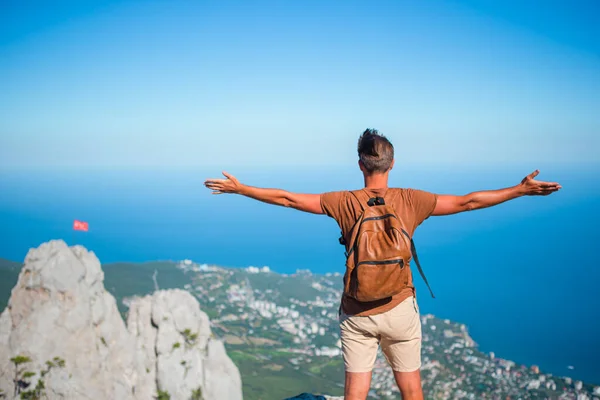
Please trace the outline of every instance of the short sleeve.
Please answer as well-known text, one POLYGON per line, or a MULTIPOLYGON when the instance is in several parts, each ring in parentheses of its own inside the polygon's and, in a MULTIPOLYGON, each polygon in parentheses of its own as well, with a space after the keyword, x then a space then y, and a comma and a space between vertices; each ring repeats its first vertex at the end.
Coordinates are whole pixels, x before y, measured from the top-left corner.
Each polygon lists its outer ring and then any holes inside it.
POLYGON ((320 199, 322 209, 325 214, 330 217, 338 221, 341 219, 343 213, 342 210, 342 206, 345 201, 345 192, 341 191, 336 191, 334 192, 328 192, 321 194, 320 199))
POLYGON ((434 210, 436 206, 437 202, 437 195, 426 191, 413 189, 409 189, 409 194, 410 202, 414 215, 414 230, 423 222, 430 217, 434 210))

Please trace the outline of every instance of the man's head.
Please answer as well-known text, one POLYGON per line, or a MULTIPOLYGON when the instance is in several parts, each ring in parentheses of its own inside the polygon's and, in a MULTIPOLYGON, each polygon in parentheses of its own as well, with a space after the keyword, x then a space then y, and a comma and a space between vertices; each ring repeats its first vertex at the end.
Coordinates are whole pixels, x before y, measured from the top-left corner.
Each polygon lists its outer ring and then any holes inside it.
POLYGON ((394 159, 394 148, 390 141, 384 136, 380 134, 374 129, 366 129, 359 138, 358 143, 359 164, 363 172, 368 175, 380 173, 381 174, 388 172, 393 167, 394 159))

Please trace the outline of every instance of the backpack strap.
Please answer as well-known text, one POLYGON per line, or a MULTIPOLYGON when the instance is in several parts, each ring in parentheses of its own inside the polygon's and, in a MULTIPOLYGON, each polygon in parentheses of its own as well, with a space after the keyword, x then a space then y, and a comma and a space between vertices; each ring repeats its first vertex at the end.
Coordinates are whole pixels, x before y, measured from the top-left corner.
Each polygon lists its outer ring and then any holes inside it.
MULTIPOLYGON (((364 190, 358 190, 354 191, 349 191, 350 194, 359 202, 361 209, 362 212, 364 212, 366 208, 361 200, 361 198, 365 198, 358 192, 363 192, 364 196, 365 195, 367 194, 362 191, 364 190)), ((346 238, 344 236, 343 232, 340 232, 340 236, 339 241, 340 244, 346 246, 347 244, 346 238)), ((353 226, 348 233, 349 234, 353 231, 355 226, 359 222, 360 218, 356 220, 353 226)), ((348 256, 348 252, 346 252, 346 257, 348 256)), ((368 202, 368 197, 367 200, 368 202)))
MULTIPOLYGON (((351 191, 348 192, 358 201, 361 208, 361 213, 350 230, 347 234, 351 236, 355 229, 362 219, 362 214, 365 210, 371 197, 362 189, 351 191)), ((351 238, 351 243, 348 243, 342 231, 340 234, 339 243, 347 248, 346 249, 345 255, 347 259, 352 252, 351 248, 353 247, 354 243, 354 238, 351 238)))
POLYGON ((358 201, 363 212, 366 210, 366 206, 369 205, 369 201, 371 197, 368 195, 364 189, 362 189, 358 190, 350 191, 349 193, 353 195, 358 201))
MULTIPOLYGON (((366 210, 367 206, 379 205, 380 204, 385 204, 385 200, 379 197, 373 198, 363 189, 348 191, 358 202, 362 213, 366 210)), ((347 243, 342 231, 339 240, 339 244, 346 246, 347 243)), ((361 219, 360 216, 355 222, 349 233, 354 231, 354 229, 361 219)), ((347 258, 349 253, 347 249, 346 256, 347 258)))
POLYGON ((413 256, 413 258, 417 266, 419 272, 421 276, 429 290, 432 297, 432 298, 436 298, 435 297, 429 284, 421 267, 418 258, 415 245, 413 240, 411 237, 411 252, 413 256))

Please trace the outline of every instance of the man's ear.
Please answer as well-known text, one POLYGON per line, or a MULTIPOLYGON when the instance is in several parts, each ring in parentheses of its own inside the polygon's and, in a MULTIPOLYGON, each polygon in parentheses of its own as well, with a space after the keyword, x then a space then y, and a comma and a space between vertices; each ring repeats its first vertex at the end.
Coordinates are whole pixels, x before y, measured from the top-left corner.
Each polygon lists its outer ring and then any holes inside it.
POLYGON ((390 166, 389 170, 392 170, 394 166, 395 162, 395 159, 393 159, 390 166))
POLYGON ((365 171, 364 166, 361 160, 358 160, 359 169, 364 173, 365 171))

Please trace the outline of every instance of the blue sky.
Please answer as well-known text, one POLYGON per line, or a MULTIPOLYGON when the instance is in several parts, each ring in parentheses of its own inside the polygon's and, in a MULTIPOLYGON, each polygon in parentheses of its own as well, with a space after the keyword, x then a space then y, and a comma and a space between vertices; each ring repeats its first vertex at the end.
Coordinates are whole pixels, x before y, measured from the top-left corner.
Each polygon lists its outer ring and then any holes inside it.
POLYGON ((41 2, 0 0, 0 168, 40 167, 208 166, 229 169, 241 166, 309 166, 354 164, 357 135, 367 127, 377 128, 394 142, 398 161, 430 165, 585 164, 596 162, 600 153, 600 5, 595 1, 363 1, 243 2, 163 1, 41 2))

